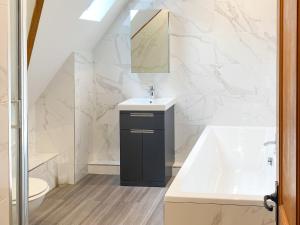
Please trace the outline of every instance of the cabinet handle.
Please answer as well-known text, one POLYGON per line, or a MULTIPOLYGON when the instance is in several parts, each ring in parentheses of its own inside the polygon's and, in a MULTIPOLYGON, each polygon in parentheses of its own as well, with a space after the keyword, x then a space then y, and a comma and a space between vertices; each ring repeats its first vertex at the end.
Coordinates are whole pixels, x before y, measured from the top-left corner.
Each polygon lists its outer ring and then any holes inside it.
POLYGON ((155 133, 154 130, 143 130, 143 133, 146 134, 154 134, 155 133))
POLYGON ((143 130, 137 129, 132 129, 131 128, 130 133, 141 134, 143 133, 143 130))
POLYGON ((130 117, 154 117, 154 113, 130 113, 130 117))
POLYGON ((138 129, 132 129, 131 128, 130 133, 139 134, 153 134, 156 132, 154 130, 150 130, 138 129))

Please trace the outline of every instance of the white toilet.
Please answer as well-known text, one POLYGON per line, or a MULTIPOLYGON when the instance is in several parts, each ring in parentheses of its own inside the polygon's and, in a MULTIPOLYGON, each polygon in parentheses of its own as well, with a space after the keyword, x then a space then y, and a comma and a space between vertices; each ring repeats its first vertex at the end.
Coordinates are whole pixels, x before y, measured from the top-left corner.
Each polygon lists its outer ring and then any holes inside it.
MULTIPOLYGON (((28 199, 29 209, 29 213, 33 211, 39 207, 42 203, 44 199, 44 198, 49 190, 49 186, 47 182, 43 180, 42 179, 29 177, 29 188, 28 199)), ((16 203, 16 190, 13 190, 12 194, 13 206, 13 211, 16 203)), ((14 187, 16 186, 14 185, 13 185, 14 187)))

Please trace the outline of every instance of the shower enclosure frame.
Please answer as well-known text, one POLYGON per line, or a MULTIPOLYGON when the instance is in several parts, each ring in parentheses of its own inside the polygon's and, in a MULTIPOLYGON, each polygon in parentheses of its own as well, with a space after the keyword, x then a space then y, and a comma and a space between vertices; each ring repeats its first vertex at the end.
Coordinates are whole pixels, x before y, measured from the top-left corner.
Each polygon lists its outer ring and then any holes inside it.
POLYGON ((11 183, 10 191, 13 192, 13 185, 15 185, 16 193, 16 202, 14 207, 13 205, 13 198, 10 202, 11 214, 10 224, 23 225, 28 225, 28 145, 27 104, 28 100, 27 95, 27 45, 26 12, 26 0, 9 0, 9 52, 9 74, 10 80, 9 84, 10 96, 10 141, 10 185, 11 183))

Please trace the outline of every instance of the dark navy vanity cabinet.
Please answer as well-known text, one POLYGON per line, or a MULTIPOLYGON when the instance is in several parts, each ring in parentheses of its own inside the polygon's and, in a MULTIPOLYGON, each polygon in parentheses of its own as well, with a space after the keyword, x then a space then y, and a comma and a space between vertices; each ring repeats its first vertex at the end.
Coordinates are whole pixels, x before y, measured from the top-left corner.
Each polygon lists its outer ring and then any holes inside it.
POLYGON ((172 168, 174 161, 174 105, 165 111, 120 111, 120 173, 121 185, 128 186, 165 186, 172 175, 172 168))

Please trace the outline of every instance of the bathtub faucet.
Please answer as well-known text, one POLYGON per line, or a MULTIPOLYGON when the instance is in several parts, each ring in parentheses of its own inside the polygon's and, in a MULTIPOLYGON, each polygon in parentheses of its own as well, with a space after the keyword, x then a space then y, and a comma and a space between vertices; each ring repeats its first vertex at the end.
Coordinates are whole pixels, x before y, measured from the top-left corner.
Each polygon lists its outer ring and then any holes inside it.
POLYGON ((265 143, 264 141, 264 146, 275 145, 276 145, 276 141, 266 141, 265 143))
POLYGON ((268 157, 268 160, 267 161, 270 166, 274 165, 273 164, 273 157, 268 157))

